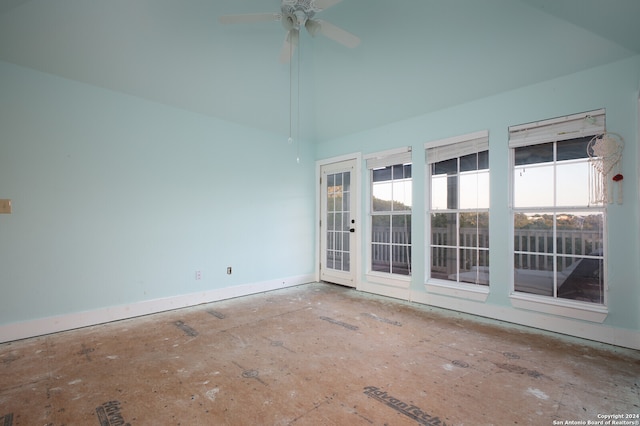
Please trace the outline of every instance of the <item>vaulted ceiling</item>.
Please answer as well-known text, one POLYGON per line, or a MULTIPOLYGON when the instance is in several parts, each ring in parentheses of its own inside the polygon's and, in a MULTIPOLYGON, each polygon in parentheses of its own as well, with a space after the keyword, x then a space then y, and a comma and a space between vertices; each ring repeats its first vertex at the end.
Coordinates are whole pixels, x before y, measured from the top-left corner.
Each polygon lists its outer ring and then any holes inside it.
MULTIPOLYGON (((640 0, 344 0, 316 16, 361 37, 361 45, 351 50, 326 38, 300 33, 300 118, 305 136, 319 142, 594 67, 640 54, 640 0)), ((278 55, 286 31, 277 21, 223 26, 217 22, 220 15, 279 11, 279 0, 4 0, 0 5, 0 60, 96 86, 272 132, 287 134, 289 127, 289 65, 278 62, 278 55)))

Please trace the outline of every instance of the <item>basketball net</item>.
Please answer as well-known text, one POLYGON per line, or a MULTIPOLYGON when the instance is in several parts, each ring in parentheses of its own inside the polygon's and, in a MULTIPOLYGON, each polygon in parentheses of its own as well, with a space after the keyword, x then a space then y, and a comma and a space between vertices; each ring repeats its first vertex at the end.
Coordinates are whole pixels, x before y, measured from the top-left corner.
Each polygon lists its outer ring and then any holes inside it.
POLYGON ((590 202, 600 204, 609 203, 613 203, 613 192, 617 188, 617 203, 622 204, 623 200, 621 165, 622 152, 624 147, 624 143, 622 137, 614 133, 604 133, 593 137, 587 145, 587 151, 591 165, 590 174, 590 202))

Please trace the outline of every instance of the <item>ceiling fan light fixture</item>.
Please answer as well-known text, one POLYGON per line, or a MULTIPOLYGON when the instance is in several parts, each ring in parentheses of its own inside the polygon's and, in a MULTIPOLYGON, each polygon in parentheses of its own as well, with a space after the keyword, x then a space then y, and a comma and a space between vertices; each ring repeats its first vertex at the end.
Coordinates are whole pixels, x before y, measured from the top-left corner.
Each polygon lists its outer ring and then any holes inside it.
POLYGON ((289 31, 295 28, 297 24, 297 19, 295 15, 291 14, 283 14, 281 20, 281 22, 284 28, 288 31, 289 31))
POLYGON ((306 21, 305 26, 306 29, 309 34, 313 37, 315 37, 321 30, 321 23, 317 21, 310 19, 306 21))

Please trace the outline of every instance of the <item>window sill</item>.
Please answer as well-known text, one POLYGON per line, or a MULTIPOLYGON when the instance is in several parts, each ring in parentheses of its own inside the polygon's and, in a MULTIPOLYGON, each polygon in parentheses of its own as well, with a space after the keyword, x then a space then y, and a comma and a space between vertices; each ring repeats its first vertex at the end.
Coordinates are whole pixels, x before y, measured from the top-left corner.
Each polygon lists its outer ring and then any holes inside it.
POLYGON ((608 309, 602 305, 593 305, 567 300, 552 299, 542 296, 538 296, 521 293, 511 293, 510 298, 513 306, 517 308, 540 312, 598 323, 603 323, 608 314, 608 309))
POLYGON ((428 292, 447 296, 460 298, 483 302, 485 302, 489 294, 489 286, 474 285, 462 283, 455 283, 446 281, 434 280, 430 280, 424 285, 428 292))
POLYGON ((367 281, 376 284, 381 284, 395 287, 400 288, 409 288, 411 281, 411 276, 399 275, 388 274, 372 272, 368 272, 366 276, 367 281))

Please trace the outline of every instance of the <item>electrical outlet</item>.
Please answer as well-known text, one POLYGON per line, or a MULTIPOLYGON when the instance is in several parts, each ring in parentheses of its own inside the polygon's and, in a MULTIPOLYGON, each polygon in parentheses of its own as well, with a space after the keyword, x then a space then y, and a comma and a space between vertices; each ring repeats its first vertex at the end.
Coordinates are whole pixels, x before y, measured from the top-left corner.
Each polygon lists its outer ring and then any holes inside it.
POLYGON ((227 268, 227 273, 228 275, 232 274, 232 267, 230 266, 228 267, 227 268))
POLYGON ((12 212, 11 200, 9 199, 0 199, 0 214, 11 214, 12 212))
POLYGON ((199 271, 195 271, 195 280, 200 280, 202 279, 202 275, 201 271, 197 270, 199 271))

